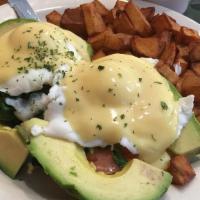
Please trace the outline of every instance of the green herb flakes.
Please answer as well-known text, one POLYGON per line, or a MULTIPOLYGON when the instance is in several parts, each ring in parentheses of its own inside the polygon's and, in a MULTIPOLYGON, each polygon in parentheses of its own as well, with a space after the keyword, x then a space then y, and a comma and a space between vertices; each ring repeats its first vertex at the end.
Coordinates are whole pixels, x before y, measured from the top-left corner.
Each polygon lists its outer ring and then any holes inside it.
POLYGON ((168 105, 163 101, 160 102, 160 103, 162 110, 168 110, 168 105))

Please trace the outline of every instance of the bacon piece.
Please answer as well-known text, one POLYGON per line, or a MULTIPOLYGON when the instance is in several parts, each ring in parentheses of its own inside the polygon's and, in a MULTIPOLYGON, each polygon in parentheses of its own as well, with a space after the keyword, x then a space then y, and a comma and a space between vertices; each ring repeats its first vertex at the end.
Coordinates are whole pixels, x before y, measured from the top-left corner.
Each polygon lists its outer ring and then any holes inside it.
POLYGON ((173 184, 178 185, 185 185, 185 184, 190 182, 195 176, 195 174, 194 170, 191 165, 188 161, 185 156, 181 155, 178 155, 174 157, 173 156, 170 162, 170 166, 168 170, 172 175, 173 177, 173 184))
POLYGON ((108 148, 95 148, 90 152, 86 154, 88 161, 92 162, 95 166, 97 171, 103 172, 107 174, 113 174, 120 170, 120 168, 115 162, 113 159, 113 155, 111 149, 107 147, 108 148))

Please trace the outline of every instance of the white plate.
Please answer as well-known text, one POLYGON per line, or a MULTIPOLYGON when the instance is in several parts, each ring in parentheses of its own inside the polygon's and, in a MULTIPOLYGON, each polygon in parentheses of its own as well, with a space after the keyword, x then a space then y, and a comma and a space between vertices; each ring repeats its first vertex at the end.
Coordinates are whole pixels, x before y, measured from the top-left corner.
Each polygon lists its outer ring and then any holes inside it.
MULTIPOLYGON (((46 200, 63 200, 70 199, 63 190, 62 190, 48 177, 40 170, 38 169, 33 175, 25 176, 25 181, 16 180, 12 180, 0 172, 0 200, 46 200)), ((171 186, 166 195, 161 200, 198 200, 200 199, 200 162, 194 163, 194 164, 197 175, 193 181, 189 184, 183 188, 178 188, 171 186)), ((28 0, 34 9, 38 14, 42 20, 45 20, 45 15, 54 9, 63 12, 64 8, 71 7, 75 7, 81 4, 81 3, 90 2, 90 0, 28 0)), ((156 12, 165 12, 176 19, 179 24, 190 27, 199 31, 200 29, 200 25, 192 20, 178 13, 163 7, 157 5, 142 1, 136 1, 140 7, 156 6, 156 12)), ((0 22, 12 18, 16 18, 15 12, 13 10, 9 5, 5 4, 6 5, 0 6, 0 22)), ((116 0, 100 0, 110 9, 114 4, 116 0)), ((23 176, 23 170, 20 175, 23 176)))

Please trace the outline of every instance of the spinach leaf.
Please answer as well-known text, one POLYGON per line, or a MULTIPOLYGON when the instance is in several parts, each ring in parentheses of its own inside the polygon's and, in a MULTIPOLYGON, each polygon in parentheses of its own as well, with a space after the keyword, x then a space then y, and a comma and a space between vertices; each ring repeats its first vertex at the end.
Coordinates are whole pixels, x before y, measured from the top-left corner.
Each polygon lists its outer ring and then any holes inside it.
POLYGON ((128 161, 125 159, 121 152, 120 148, 114 148, 113 152, 112 150, 113 155, 113 159, 117 165, 121 168, 122 168, 126 165, 128 161))

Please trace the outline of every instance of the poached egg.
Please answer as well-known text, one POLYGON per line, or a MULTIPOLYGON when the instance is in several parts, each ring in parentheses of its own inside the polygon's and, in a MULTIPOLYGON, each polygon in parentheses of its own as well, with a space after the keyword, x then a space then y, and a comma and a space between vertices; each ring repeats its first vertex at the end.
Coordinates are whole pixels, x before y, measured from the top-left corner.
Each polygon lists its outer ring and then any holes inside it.
POLYGON ((31 133, 35 136, 42 134, 65 139, 79 144, 84 147, 90 147, 111 145, 119 143, 127 148, 134 154, 139 154, 140 159, 150 163, 154 162, 161 157, 166 150, 179 136, 182 129, 187 123, 192 114, 193 102, 194 98, 192 95, 176 101, 170 88, 167 81, 156 71, 153 64, 130 55, 114 54, 94 61, 91 63, 83 62, 73 67, 66 75, 59 85, 55 85, 50 89, 49 98, 49 103, 46 110, 44 119, 49 122, 46 127, 34 126, 31 133))

